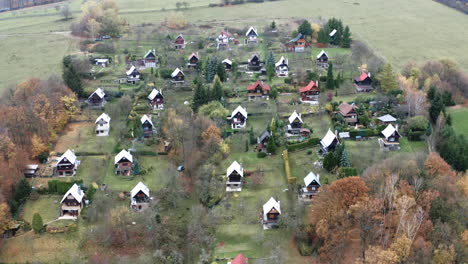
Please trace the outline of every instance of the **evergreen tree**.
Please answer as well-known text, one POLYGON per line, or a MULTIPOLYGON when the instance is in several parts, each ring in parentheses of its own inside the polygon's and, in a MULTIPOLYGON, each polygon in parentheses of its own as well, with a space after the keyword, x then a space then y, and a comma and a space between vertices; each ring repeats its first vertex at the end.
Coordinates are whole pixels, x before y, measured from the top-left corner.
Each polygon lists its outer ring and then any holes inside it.
POLYGON ((275 154, 276 152, 276 147, 275 138, 273 134, 271 134, 267 144, 267 148, 266 149, 268 153, 275 154))
POLYGON ((205 77, 207 82, 210 83, 212 82, 217 72, 217 58, 215 57, 209 57, 206 63, 205 72, 205 77))
POLYGON ((397 81, 397 77, 392 68, 391 64, 385 64, 381 73, 378 74, 377 78, 380 82, 380 86, 383 92, 388 92, 393 91, 399 89, 399 86, 397 81))
POLYGON ((348 157, 347 153, 346 148, 344 148, 341 154, 340 165, 340 167, 351 167, 351 164, 348 158, 348 157))
POLYGON ((245 152, 248 152, 249 150, 249 142, 247 139, 245 142, 245 152))
POLYGON ((222 62, 221 63, 218 59, 216 62, 216 74, 219 78, 221 82, 225 82, 226 80, 226 72, 225 67, 222 62))
POLYGON ((297 31, 306 37, 306 36, 310 36, 311 37, 313 33, 313 30, 310 23, 306 20, 304 20, 304 21, 299 27, 297 31))
POLYGON ((133 174, 136 175, 140 175, 141 171, 141 170, 138 160, 135 159, 133 163, 133 174))
POLYGON ((250 144, 256 144, 257 142, 257 141, 254 134, 253 127, 251 127, 249 132, 249 136, 250 144))
POLYGON ((201 80, 199 80, 199 79, 195 81, 195 86, 193 99, 192 106, 192 110, 195 112, 197 112, 199 107, 206 103, 208 99, 207 98, 206 90, 201 80))
POLYGON ((443 99, 440 93, 438 92, 436 92, 436 93, 433 100, 432 99, 431 104, 429 108, 429 115, 433 123, 436 123, 440 113, 444 110, 444 106, 443 99))
POLYGON ((335 82, 333 74, 333 64, 331 63, 329 63, 329 66, 327 70, 327 75, 326 88, 329 89, 334 89, 335 87, 335 82))
POLYGON ((70 55, 65 57, 64 57, 62 62, 63 64, 63 73, 62 77, 64 81, 64 82, 77 96, 82 97, 84 96, 84 91, 82 85, 81 77, 80 75, 73 64, 73 59, 70 55))
POLYGON ((21 203, 25 202, 26 200, 29 196, 31 192, 31 187, 29 183, 26 179, 21 179, 18 184, 15 190, 14 194, 13 199, 18 202, 21 203))
POLYGON ((268 64, 272 64, 275 65, 276 59, 275 61, 275 57, 273 53, 273 52, 270 51, 267 56, 266 62, 267 66, 268 64))
POLYGON ((322 28, 318 33, 318 37, 317 42, 319 43, 326 44, 330 43, 330 38, 329 34, 325 28, 322 28))
POLYGON ((336 168, 336 161, 335 156, 333 152, 328 152, 324 158, 323 162, 323 166, 326 170, 330 172, 336 168))
POLYGON ((343 33, 341 43, 341 47, 345 48, 349 48, 351 47, 352 37, 351 39, 351 34, 350 30, 348 26, 346 26, 343 33))
POLYGON ((39 213, 35 213, 33 216, 32 222, 32 226, 33 230, 37 233, 39 233, 43 230, 44 226, 42 218, 40 214, 39 213))
POLYGON ((273 20, 270 26, 270 28, 274 30, 275 28, 276 30, 276 22, 274 21, 273 20))
POLYGON ((276 99, 278 95, 278 89, 274 87, 273 87, 270 92, 270 96, 268 96, 272 99, 276 99))
POLYGON ((273 52, 269 52, 267 56, 266 63, 267 76, 270 82, 275 75, 275 58, 273 52))
POLYGON ((221 81, 218 75, 215 75, 213 82, 213 86, 211 99, 214 100, 220 101, 223 95, 223 88, 221 82, 221 81))
POLYGON ((431 86, 428 91, 427 93, 427 97, 430 102, 432 102, 434 99, 436 95, 437 91, 436 87, 435 86, 431 86))

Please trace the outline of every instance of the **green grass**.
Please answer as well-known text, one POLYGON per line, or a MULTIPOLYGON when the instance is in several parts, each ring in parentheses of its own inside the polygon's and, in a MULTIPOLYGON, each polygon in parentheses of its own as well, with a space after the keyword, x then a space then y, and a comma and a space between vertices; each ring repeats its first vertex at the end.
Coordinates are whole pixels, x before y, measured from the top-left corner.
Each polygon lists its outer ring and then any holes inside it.
POLYGON ((62 198, 60 195, 42 195, 36 200, 30 200, 32 199, 27 200, 23 207, 22 211, 21 216, 26 222, 32 223, 33 215, 38 212, 42 218, 44 223, 57 219, 59 215, 59 203, 62 198), (57 203, 54 202, 57 201, 57 203))
POLYGON ((453 107, 448 109, 451 117, 452 117, 452 125, 454 129, 457 133, 463 134, 464 136, 468 136, 468 121, 467 123, 468 117, 468 107, 455 108, 453 107))

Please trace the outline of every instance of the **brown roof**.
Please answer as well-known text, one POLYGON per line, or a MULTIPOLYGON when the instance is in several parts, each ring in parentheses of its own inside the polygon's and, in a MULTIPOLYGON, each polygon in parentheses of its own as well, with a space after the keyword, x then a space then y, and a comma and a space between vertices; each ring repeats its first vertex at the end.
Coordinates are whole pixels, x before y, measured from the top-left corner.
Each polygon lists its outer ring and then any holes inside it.
POLYGON ((344 102, 340 104, 338 108, 339 108, 339 112, 343 115, 344 115, 344 116, 349 114, 353 109, 354 111, 356 107, 355 107, 354 103, 352 104, 351 105, 345 102, 344 102))
POLYGON ((320 90, 314 81, 310 81, 308 85, 299 89, 300 94, 301 93, 313 90, 320 91, 320 90))
POLYGON ((247 86, 247 90, 250 91, 254 91, 258 85, 259 86, 260 86, 263 92, 264 91, 268 91, 270 90, 270 86, 266 84, 264 84, 259 80, 257 80, 254 84, 247 86))

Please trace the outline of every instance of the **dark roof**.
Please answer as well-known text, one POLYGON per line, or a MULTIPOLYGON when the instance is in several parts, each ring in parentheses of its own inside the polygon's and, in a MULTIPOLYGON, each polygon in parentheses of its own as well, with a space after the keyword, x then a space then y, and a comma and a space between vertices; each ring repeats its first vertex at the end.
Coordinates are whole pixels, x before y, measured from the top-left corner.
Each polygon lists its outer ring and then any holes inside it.
POLYGON ((266 130, 257 138, 257 143, 261 143, 265 138, 270 137, 270 132, 266 130))

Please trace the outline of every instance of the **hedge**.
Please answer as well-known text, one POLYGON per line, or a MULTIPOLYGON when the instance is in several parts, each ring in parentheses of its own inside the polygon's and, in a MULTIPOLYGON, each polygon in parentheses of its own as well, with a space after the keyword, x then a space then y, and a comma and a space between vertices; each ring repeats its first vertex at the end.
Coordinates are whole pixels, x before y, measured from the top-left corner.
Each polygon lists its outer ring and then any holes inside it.
POLYGON ((287 145, 286 148, 289 151, 295 151, 311 147, 320 143, 320 139, 318 138, 310 138, 310 139, 304 142, 290 145, 287 145))
POLYGON ((138 155, 141 156, 157 156, 158 154, 156 152, 152 151, 137 151, 133 153, 138 156, 138 155))
POLYGON ((259 152, 257 155, 258 158, 264 158, 268 155, 264 152, 259 152))
POLYGON ((288 154, 288 150, 284 150, 283 152, 283 156, 285 168, 285 171, 287 178, 288 183, 291 184, 296 183, 297 178, 296 177, 292 177, 291 174, 290 170, 288 154))
POLYGON ((48 193, 52 193, 65 194, 75 183, 79 185, 83 184, 83 180, 77 180, 70 182, 66 182, 58 180, 51 180, 49 181, 48 182, 48 193))
POLYGON ((372 129, 362 129, 358 130, 351 130, 349 131, 351 139, 352 138, 356 138, 356 136, 367 137, 375 136, 379 134, 376 130, 372 129))

